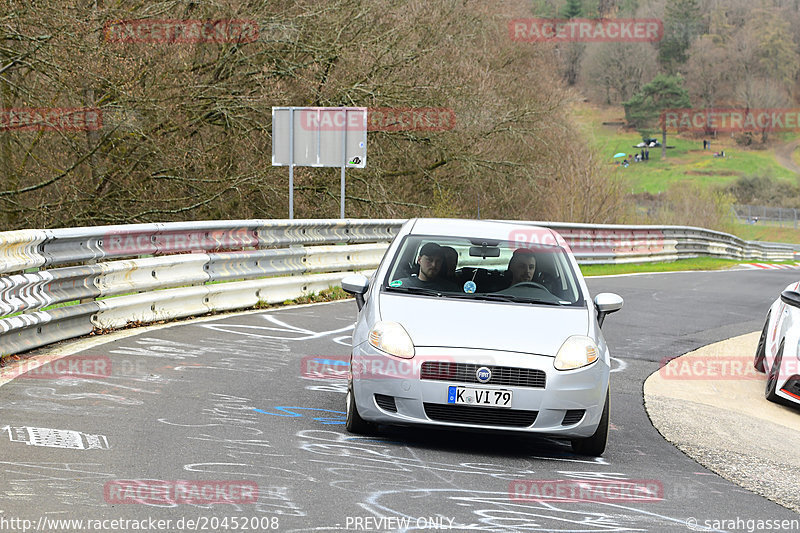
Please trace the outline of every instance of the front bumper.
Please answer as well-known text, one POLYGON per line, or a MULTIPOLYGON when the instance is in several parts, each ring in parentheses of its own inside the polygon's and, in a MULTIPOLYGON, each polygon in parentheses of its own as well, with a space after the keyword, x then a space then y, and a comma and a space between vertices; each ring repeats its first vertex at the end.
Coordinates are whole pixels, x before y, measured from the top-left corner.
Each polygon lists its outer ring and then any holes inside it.
POLYGON ((795 403, 800 403, 800 375, 796 374, 789 376, 783 383, 776 387, 777 391, 777 395, 795 403))
MULTIPOLYGON (((776 383, 775 392, 777 396, 781 397, 790 402, 800 404, 800 352, 800 339, 795 329, 792 329, 784 339, 784 351, 781 360, 776 383)), ((774 358, 765 363, 771 367, 775 362, 774 358)))
POLYGON ((609 367, 603 358, 584 368, 567 371, 557 371, 553 366, 553 357, 508 352, 464 349, 417 348, 417 355, 412 359, 403 359, 387 355, 365 343, 354 347, 351 362, 353 373, 353 392, 359 414, 363 419, 377 423, 407 425, 432 425, 458 428, 512 431, 551 435, 568 438, 592 436, 601 418, 609 382, 609 367), (438 361, 541 370, 547 375, 545 388, 471 383, 460 381, 420 379, 420 367, 423 361, 438 361), (513 392, 512 408, 496 408, 473 406, 458 412, 451 410, 462 406, 448 404, 448 390, 450 386, 464 386, 495 390, 509 390, 513 392), (528 425, 520 426, 532 412, 535 419, 528 425), (445 419, 462 419, 459 421, 449 421, 445 419))

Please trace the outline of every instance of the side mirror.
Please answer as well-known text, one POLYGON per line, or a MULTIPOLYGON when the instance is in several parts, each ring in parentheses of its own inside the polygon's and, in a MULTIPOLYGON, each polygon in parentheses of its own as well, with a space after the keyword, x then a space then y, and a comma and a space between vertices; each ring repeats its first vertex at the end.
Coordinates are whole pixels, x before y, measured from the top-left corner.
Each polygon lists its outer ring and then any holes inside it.
POLYGON ((358 309, 360 311, 364 305, 364 295, 369 288, 369 281, 367 277, 361 274, 352 274, 342 278, 341 285, 344 291, 354 295, 357 303, 358 309))
POLYGON ((594 304, 598 314, 597 318, 598 322, 598 325, 602 327, 605 316, 621 309, 624 303, 623 298, 616 294, 612 293, 600 293, 594 297, 594 304))
POLYGON ((781 301, 786 304, 800 309, 800 293, 796 291, 788 291, 788 290, 781 293, 781 301))

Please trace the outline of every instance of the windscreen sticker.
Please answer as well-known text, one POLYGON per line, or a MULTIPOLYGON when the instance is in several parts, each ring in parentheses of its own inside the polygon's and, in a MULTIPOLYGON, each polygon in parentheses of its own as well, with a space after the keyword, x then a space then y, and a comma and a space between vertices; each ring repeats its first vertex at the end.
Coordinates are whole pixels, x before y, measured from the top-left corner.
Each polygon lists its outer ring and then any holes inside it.
POLYGON ((389 283, 389 286, 394 287, 398 287, 402 286, 402 280, 394 280, 389 283))
POLYGON ((464 283, 463 289, 465 293, 470 293, 470 294, 475 292, 477 287, 474 281, 470 280, 464 283))

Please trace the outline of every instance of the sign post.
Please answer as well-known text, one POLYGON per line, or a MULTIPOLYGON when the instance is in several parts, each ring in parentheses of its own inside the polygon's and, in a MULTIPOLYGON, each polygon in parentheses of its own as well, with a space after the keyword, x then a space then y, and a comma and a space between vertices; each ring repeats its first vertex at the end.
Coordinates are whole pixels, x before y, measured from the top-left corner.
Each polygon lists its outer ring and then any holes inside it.
MULTIPOLYGON (((294 142, 290 140, 289 153, 290 151, 289 164, 289 218, 294 219, 294 196, 293 192, 294 186, 293 180, 294 158, 294 142)), ((294 139, 294 109, 290 108, 289 111, 289 139, 294 139)), ((275 137, 273 131, 273 166, 274 164, 274 142, 275 137)))
POLYGON ((340 218, 345 217, 345 168, 364 168, 366 164, 367 108, 279 107, 272 107, 272 166, 289 166, 289 218, 294 219, 293 198, 293 166, 330 167, 341 167, 340 185, 341 193, 340 218))

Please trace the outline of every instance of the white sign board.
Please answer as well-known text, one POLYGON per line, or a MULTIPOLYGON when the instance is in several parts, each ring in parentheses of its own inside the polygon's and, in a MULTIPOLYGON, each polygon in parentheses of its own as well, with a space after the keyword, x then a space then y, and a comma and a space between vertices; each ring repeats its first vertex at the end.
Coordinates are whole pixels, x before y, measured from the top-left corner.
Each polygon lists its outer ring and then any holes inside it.
POLYGON ((272 166, 298 166, 364 168, 366 164, 367 122, 367 108, 276 107, 272 107, 272 166))

